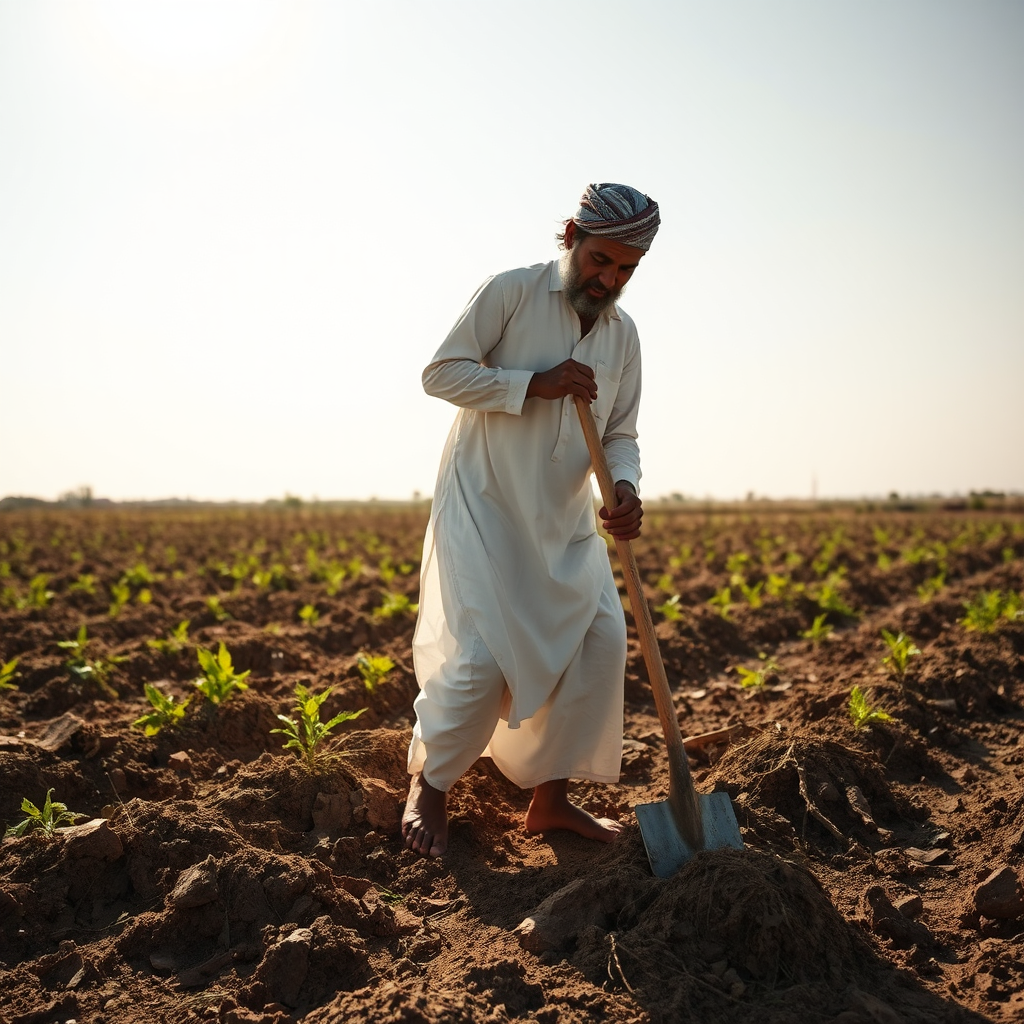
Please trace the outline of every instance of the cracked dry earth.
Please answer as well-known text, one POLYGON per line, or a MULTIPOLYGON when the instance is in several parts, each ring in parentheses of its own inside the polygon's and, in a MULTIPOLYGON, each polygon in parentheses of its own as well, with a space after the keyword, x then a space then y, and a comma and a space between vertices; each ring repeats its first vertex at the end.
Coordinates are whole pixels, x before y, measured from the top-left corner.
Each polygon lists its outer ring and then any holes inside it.
POLYGON ((23 798, 41 805, 47 791, 83 818, 49 838, 36 831, 0 844, 0 1020, 14 1024, 166 1022, 632 1022, 1007 1022, 1024 1020, 1024 745, 1021 741, 1024 627, 1011 598, 1024 588, 1024 521, 1018 513, 650 514, 637 553, 653 607, 659 638, 698 790, 729 793, 746 849, 700 853, 669 880, 651 877, 632 806, 665 797, 667 759, 636 639, 630 639, 621 782, 614 786, 573 784, 579 802, 627 824, 623 841, 604 847, 564 833, 530 837, 521 825, 528 798, 482 759, 453 790, 451 852, 435 862, 405 852, 398 833, 414 685, 410 662, 411 614, 378 615, 386 594, 415 597, 423 508, 347 511, 34 512, 0 515, 0 665, 18 659, 0 699, 0 821, 16 824, 23 798), (281 746, 277 715, 291 713, 295 684, 333 688, 324 713, 369 709, 332 736, 334 755, 310 771, 281 746), (196 649, 224 642, 250 687, 216 707, 198 697, 196 649), (148 738, 131 724, 147 710, 144 682, 192 701, 182 722, 148 738), (121 656, 107 679, 117 698, 68 671, 66 647, 84 622, 93 659, 121 656), (1008 600, 988 631, 964 627, 965 603, 995 591, 1008 600), (882 628, 908 636, 918 648, 901 680, 886 664, 882 628), (855 685, 892 718, 855 729, 846 708, 855 685), (357 669, 359 654, 388 655, 396 666, 370 695, 357 669), (188 618, 188 640, 164 653, 148 645, 188 618), (814 642, 801 636, 820 614, 831 632, 814 642), (742 687, 739 666, 760 674, 761 686, 742 687), (115 586, 130 595, 112 616, 115 586))

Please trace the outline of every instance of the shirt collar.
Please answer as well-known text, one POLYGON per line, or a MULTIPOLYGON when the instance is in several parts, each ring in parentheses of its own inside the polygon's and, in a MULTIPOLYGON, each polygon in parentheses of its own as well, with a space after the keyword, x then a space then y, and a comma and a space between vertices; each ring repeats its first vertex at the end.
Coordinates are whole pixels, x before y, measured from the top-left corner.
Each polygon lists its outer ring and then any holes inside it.
MULTIPOLYGON (((563 283, 559 269, 559 260, 555 260, 550 264, 549 279, 549 292, 560 292, 564 290, 563 283)), ((602 318, 607 319, 621 321, 617 306, 613 304, 610 310, 606 310, 601 314, 602 318)))

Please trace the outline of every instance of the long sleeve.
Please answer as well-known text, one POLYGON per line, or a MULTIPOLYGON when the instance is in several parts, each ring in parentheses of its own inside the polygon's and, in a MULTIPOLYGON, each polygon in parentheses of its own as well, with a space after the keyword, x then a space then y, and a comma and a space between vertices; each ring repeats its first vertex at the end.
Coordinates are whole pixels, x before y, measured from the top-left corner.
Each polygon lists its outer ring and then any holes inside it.
POLYGON ((502 412, 520 416, 533 370, 495 368, 487 364, 489 354, 499 343, 511 313, 500 280, 492 277, 485 282, 474 296, 422 375, 423 388, 427 393, 462 407, 485 412, 502 412))
POLYGON ((641 477, 640 460, 636 424, 641 392, 641 363, 640 350, 638 345, 624 364, 615 401, 602 440, 613 481, 629 481, 639 493, 639 482, 641 477))

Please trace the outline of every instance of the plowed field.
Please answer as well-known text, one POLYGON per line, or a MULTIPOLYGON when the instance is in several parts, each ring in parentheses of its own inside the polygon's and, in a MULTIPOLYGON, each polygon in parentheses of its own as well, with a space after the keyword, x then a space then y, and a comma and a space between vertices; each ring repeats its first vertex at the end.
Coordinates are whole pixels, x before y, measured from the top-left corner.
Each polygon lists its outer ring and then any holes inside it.
POLYGON ((1024 750, 1021 703, 1024 686, 1024 519, 981 512, 764 515, 649 514, 636 548, 698 789, 729 792, 747 849, 701 853, 667 881, 651 877, 632 806, 665 797, 667 759, 636 638, 629 641, 622 780, 614 786, 573 783, 575 800, 627 824, 624 840, 606 847, 563 832, 531 837, 521 825, 528 798, 482 759, 453 789, 451 851, 438 862, 405 851, 398 831, 415 684, 410 656, 424 509, 352 511, 40 512, 2 514, 0 522, 0 823, 17 827, 48 795, 82 817, 49 835, 32 827, 0 844, 0 1020, 18 1024, 165 1022, 654 1022, 1007 1022, 1024 1020, 1024 750), (322 717, 367 709, 333 730, 312 767, 284 747, 280 715, 295 715, 296 685, 328 695, 322 717), (222 643, 244 685, 216 703, 199 691, 200 649, 216 656, 222 643), (188 707, 151 736, 132 724, 152 710, 145 684, 188 707), (395 666, 370 691, 359 658, 387 657, 395 666), (881 717, 856 726, 848 710, 854 686, 881 717))

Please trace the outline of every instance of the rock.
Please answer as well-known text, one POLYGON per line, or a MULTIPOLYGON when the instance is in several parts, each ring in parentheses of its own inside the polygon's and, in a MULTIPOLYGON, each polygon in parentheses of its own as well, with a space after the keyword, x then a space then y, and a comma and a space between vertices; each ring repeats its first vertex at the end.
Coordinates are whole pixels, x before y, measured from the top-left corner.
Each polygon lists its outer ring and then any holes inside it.
POLYGON ((66 712, 58 718, 49 723, 42 735, 35 740, 35 744, 48 752, 55 753, 61 749, 86 725, 82 719, 70 712, 66 712))
POLYGON ((216 862, 211 854, 201 863, 185 869, 180 875, 169 897, 171 905, 179 909, 198 907, 216 900, 219 895, 216 862))
POLYGON ((573 938, 586 927, 596 925, 604 927, 607 923, 607 915, 599 900, 594 898, 594 887, 591 880, 581 878, 569 884, 543 901, 530 916, 523 920, 515 931, 521 946, 526 950, 536 953, 561 950, 573 938))
POLYGON ((914 894, 895 901, 894 906, 902 915, 908 918, 915 919, 920 915, 923 910, 923 902, 920 895, 914 894))
POLYGON ((114 861, 120 857, 123 851, 122 844, 105 819, 97 818, 82 824, 57 830, 65 837, 64 853, 67 858, 72 859, 90 857, 100 860, 114 861))
POLYGON ((877 934, 891 940, 896 948, 905 949, 924 943, 929 943, 933 940, 929 929, 921 923, 907 918, 895 908, 882 888, 876 885, 867 888, 862 898, 862 903, 869 928, 877 934))
POLYGON ((873 1024, 903 1024, 904 1019, 887 1004, 872 994, 863 991, 852 985, 847 992, 847 998, 852 1008, 873 1024))
POLYGON ((335 832, 350 825, 352 817, 352 806, 346 794, 340 794, 319 792, 316 796, 312 810, 312 816, 315 829, 319 831, 335 832))
POLYGON ((189 754, 185 751, 179 751, 170 755, 168 759, 168 766, 177 773, 182 774, 190 771, 192 764, 189 754))
POLYGON ((1020 882, 1012 868, 1005 865, 993 871, 976 889, 974 897, 975 907, 982 916, 992 919, 1013 919, 1024 915, 1024 895, 1020 882))
POLYGON ((308 972, 310 951, 313 940, 313 932, 307 928, 297 928, 286 937, 269 948, 256 971, 256 976, 267 988, 275 1000, 294 1008, 299 1003, 299 992, 308 972))
POLYGON ((113 768, 109 773, 108 777, 115 793, 119 794, 124 792, 127 788, 127 781, 125 773, 122 768, 113 768))
POLYGON ((367 821, 370 826, 388 832, 397 828, 400 820, 400 802, 403 798, 397 791, 382 781, 368 778, 362 785, 363 799, 367 821))

